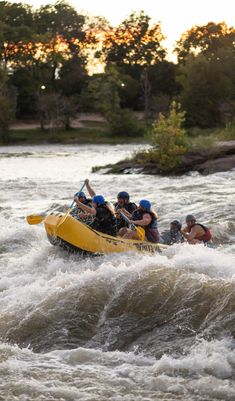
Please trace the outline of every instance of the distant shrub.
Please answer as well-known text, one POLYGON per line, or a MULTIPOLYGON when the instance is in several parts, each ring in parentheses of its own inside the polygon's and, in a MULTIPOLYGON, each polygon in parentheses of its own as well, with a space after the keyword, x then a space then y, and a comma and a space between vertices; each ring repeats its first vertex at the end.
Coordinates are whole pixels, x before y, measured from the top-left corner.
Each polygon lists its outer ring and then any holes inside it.
POLYGON ((175 168, 179 164, 180 160, 180 156, 186 152, 188 148, 188 143, 185 130, 183 127, 185 120, 185 112, 180 110, 180 105, 175 102, 173 102, 170 108, 169 116, 167 117, 160 113, 159 118, 153 125, 149 137, 152 147, 148 152, 148 157, 150 161, 155 161, 163 171, 169 171, 175 168))
POLYGON ((136 118, 134 114, 131 110, 127 109, 120 109, 113 113, 109 113, 107 116, 108 121, 110 125, 112 135, 119 136, 128 136, 137 137, 142 136, 146 133, 146 129, 144 125, 136 119, 136 118))
POLYGON ((194 151, 204 151, 213 152, 215 145, 216 147, 216 142, 214 136, 212 135, 208 135, 202 136, 204 135, 200 135, 190 140, 191 146, 194 151))
POLYGON ((209 150, 213 148, 219 144, 217 142, 233 140, 235 139, 235 120, 232 120, 225 125, 225 127, 220 127, 207 129, 203 129, 196 127, 191 128, 188 132, 189 140, 193 149, 200 150, 209 150))
POLYGON ((234 140, 235 138, 235 118, 234 120, 226 124, 225 131, 225 138, 229 140, 234 140))

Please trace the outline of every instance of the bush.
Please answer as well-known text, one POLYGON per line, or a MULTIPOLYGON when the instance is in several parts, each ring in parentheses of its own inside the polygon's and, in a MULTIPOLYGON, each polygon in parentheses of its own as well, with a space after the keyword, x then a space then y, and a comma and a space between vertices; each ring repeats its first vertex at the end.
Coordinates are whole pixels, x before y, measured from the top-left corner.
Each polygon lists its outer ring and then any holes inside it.
POLYGON ((110 113, 107 115, 107 119, 110 125, 112 135, 121 136, 129 136, 135 137, 144 136, 146 129, 143 124, 136 120, 134 113, 128 109, 120 109, 114 113, 110 113))
POLYGON ((151 160, 156 160, 160 168, 164 171, 169 171, 175 168, 179 164, 180 160, 179 156, 185 153, 188 148, 188 144, 186 136, 186 130, 182 127, 185 120, 185 112, 180 110, 180 105, 175 102, 173 102, 170 108, 170 112, 168 117, 165 117, 161 112, 159 115, 159 119, 154 123, 149 137, 153 147, 148 153, 151 160))

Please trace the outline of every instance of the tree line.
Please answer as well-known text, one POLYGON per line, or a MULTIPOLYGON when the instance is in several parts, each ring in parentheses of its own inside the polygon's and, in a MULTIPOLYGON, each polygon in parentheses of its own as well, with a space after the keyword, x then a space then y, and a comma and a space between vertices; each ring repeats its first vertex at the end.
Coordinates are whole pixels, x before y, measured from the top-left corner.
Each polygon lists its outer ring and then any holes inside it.
POLYGON ((70 128, 70 120, 78 112, 98 112, 103 114, 109 123, 113 133, 140 135, 143 127, 136 123, 133 111, 142 111, 147 119, 155 118, 159 113, 168 114, 170 103, 175 100, 181 104, 185 114, 185 123, 187 127, 197 126, 203 128, 219 126, 232 122, 235 114, 235 28, 227 26, 224 22, 219 23, 209 22, 203 26, 194 26, 183 34, 176 43, 174 51, 177 57, 177 63, 168 61, 161 24, 152 22, 150 17, 143 12, 134 12, 116 27, 112 27, 108 21, 101 17, 90 17, 79 14, 70 4, 62 0, 53 5, 49 4, 35 10, 27 4, 0 1, 0 129, 4 135, 12 117, 23 118, 39 118, 42 130, 49 124, 70 128), (97 74, 97 66, 103 69, 97 74))

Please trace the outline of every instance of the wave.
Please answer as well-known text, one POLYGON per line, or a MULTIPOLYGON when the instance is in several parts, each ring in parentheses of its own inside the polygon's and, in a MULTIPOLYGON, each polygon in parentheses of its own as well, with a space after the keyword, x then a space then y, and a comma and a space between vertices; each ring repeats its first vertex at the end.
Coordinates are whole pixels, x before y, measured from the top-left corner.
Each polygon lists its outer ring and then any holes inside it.
POLYGON ((35 237, 35 244, 27 253, 14 260, 14 269, 0 281, 2 307, 0 322, 0 334, 5 340, 32 347, 35 351, 69 348, 74 348, 79 346, 123 351, 136 349, 149 355, 160 357, 169 348, 176 354, 181 352, 182 344, 193 345, 197 335, 207 338, 218 338, 225 333, 234 336, 235 318, 233 308, 235 301, 235 284, 234 277, 235 271, 234 256, 220 251, 199 246, 179 245, 168 249, 165 254, 152 256, 131 254, 115 255, 87 259, 66 255, 59 249, 56 253, 50 245, 43 246, 35 237))
POLYGON ((198 339, 189 352, 182 349, 182 355, 178 357, 166 353, 158 359, 131 352, 110 351, 106 352, 99 350, 80 347, 72 350, 59 350, 43 354, 35 354, 30 350, 4 344, 0 344, 0 373, 5 382, 1 387, 1 397, 14 399, 22 397, 26 399, 39 399, 43 401, 62 399, 68 401, 78 399, 84 401, 95 399, 99 401, 125 399, 132 401, 145 399, 151 401, 158 399, 170 401, 176 400, 211 401, 217 400, 232 401, 235 396, 235 346, 233 339, 227 337, 222 340, 214 340, 210 341, 198 339))

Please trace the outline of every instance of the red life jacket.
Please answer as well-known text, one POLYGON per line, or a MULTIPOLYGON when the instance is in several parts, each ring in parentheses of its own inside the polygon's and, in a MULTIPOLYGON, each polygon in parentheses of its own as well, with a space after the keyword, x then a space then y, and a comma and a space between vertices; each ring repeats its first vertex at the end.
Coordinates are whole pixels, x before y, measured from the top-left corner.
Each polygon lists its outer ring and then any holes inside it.
POLYGON ((211 232, 209 228, 199 223, 197 223, 193 226, 198 225, 206 232, 203 235, 195 237, 195 239, 197 239, 206 243, 210 241, 212 237, 212 236, 211 232))

